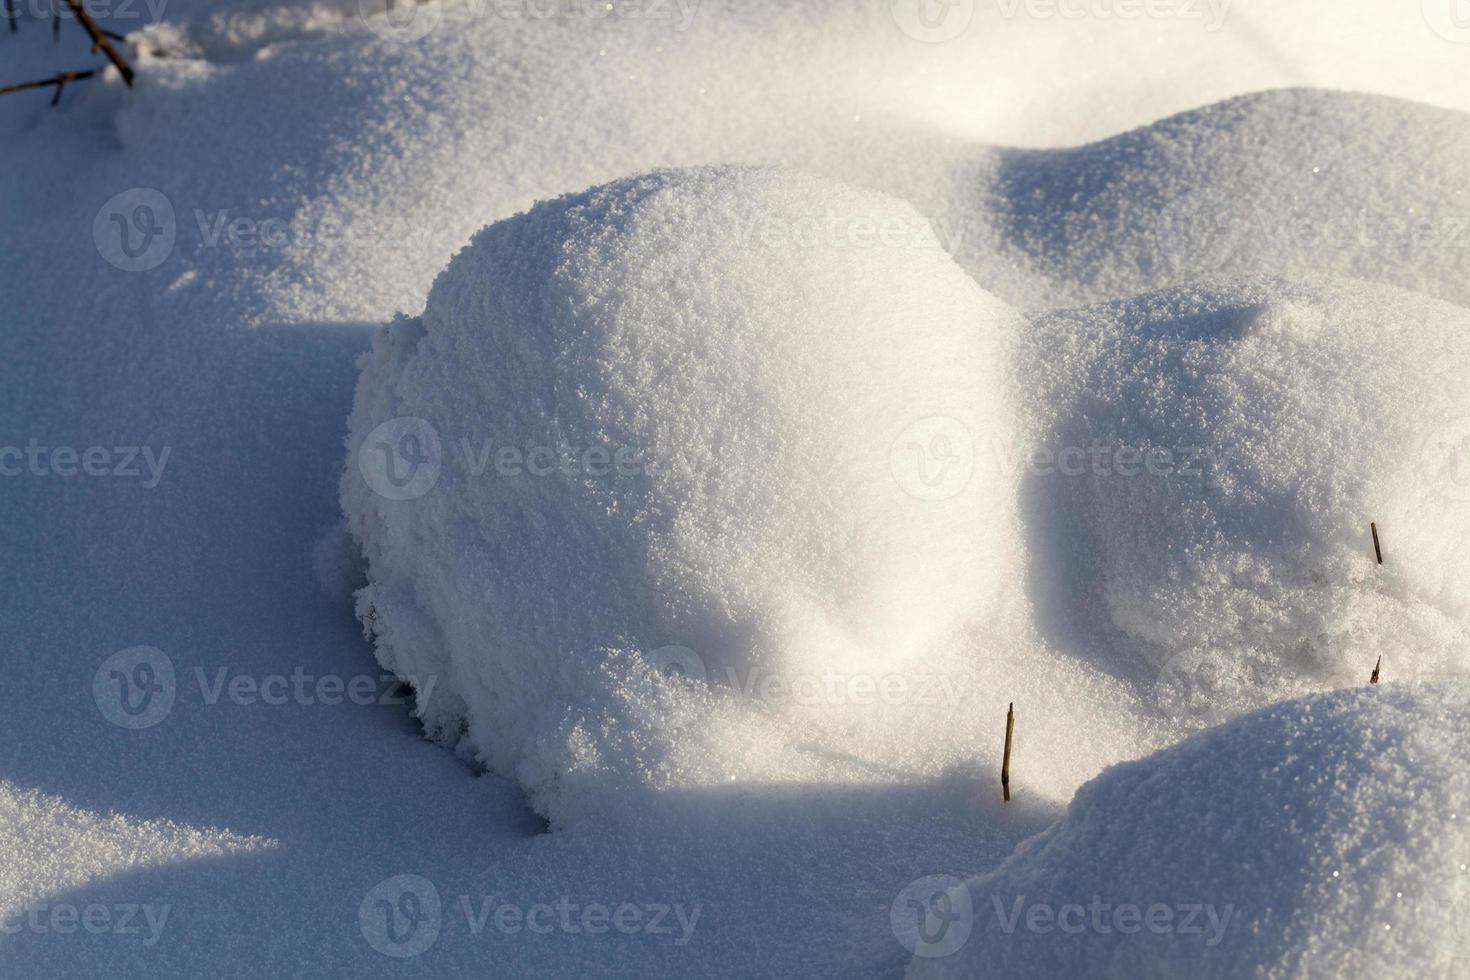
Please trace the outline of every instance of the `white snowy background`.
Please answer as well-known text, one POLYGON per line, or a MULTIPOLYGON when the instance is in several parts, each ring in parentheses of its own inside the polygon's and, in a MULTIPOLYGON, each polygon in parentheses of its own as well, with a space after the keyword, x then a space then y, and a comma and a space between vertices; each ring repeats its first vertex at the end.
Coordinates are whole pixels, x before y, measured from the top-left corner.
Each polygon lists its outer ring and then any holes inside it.
MULTIPOLYGON (((1470 458, 1470 8, 1458 0, 1119 0, 443 2, 388 14, 376 0, 124 0, 90 5, 138 72, 132 89, 115 73, 0 98, 0 650, 9 694, 0 713, 0 977, 576 976, 1470 977, 1467 791, 1470 458), (625 484, 476 474, 459 443, 635 445, 673 463, 625 484), (443 443, 437 485, 410 500, 387 499, 358 453, 376 427, 402 415, 429 420, 443 443), (966 479, 939 493, 903 468, 906 444, 959 447, 966 479), (1153 480, 1120 461, 1116 450, 1207 451, 1201 476, 1153 480), (1012 803, 999 801, 1000 738, 1008 702, 1019 715, 1012 803), (1096 444, 1112 462, 1069 476, 1031 454, 1096 444), (1059 910, 1097 900, 1112 910, 1074 933, 1054 925, 1059 910), (1168 926, 1119 929, 1123 906, 1170 909, 1168 926)), ((0 86, 106 64, 68 14, 53 45, 49 4, 16 0, 16 31, 0 23, 0 86)))

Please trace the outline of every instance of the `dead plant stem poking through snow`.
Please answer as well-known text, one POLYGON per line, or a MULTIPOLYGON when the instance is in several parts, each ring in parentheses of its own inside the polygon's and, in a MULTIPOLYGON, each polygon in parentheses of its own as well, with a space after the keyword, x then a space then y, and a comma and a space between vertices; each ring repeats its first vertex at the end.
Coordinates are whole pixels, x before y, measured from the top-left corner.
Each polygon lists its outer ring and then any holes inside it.
MULTIPOLYGON (((1380 542, 1377 530, 1376 522, 1370 522, 1370 527, 1375 553, 1376 562, 1379 566, 1383 564, 1380 542)), ((1378 685, 1380 678, 1382 656, 1379 654, 1370 678, 1370 684, 1378 685)))
POLYGON ((1009 802, 1011 798, 1010 791, 1010 763, 1013 743, 1014 721, 1014 705, 1012 701, 1008 706, 1001 778, 1004 802, 1009 802))

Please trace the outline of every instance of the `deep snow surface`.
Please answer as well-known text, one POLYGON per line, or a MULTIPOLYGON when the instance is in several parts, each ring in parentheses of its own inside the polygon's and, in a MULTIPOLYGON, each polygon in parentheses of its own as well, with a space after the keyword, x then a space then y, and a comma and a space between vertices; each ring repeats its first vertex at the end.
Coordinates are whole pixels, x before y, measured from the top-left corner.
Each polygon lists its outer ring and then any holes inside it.
MULTIPOLYGON (((133 51, 140 80, 129 93, 114 74, 69 85, 55 111, 40 92, 1 97, 0 445, 26 455, 24 472, 0 477, 0 650, 10 693, 0 719, 0 973, 6 976, 901 975, 911 882, 991 872, 1105 765, 1145 754, 1246 705, 1207 697, 1164 649, 1203 635, 1310 688, 1354 681, 1397 622, 1411 651, 1385 658, 1389 680, 1455 664, 1458 386, 1419 370, 1456 365, 1455 308, 1374 285, 1251 281, 1130 301, 1133 294, 1224 273, 1345 274, 1461 303, 1465 269, 1452 232, 1465 175, 1466 52, 1445 4, 1236 3, 1224 19, 1008 16, 985 4, 947 41, 883 4, 700 4, 693 17, 510 19, 446 8, 442 27, 410 42, 347 3, 171 2, 133 51), (818 711, 786 698, 776 725, 746 697, 725 706, 629 665, 635 731, 698 731, 674 747, 623 743, 631 760, 677 759, 676 773, 724 777, 664 780, 656 804, 617 793, 629 768, 585 771, 551 835, 529 805, 526 783, 481 771, 430 740, 364 637, 347 593, 364 582, 337 501, 360 358, 395 313, 428 321, 429 285, 478 230, 544 201, 663 167, 771 163, 816 174, 802 198, 768 204, 904 220, 915 254, 896 261, 945 285, 913 298, 918 308, 953 309, 963 269, 984 293, 1033 316, 1019 338, 1076 328, 1080 366, 1109 351, 1158 365, 1157 390, 1103 361, 1109 408, 1082 412, 1074 374, 1010 364, 1023 444, 1049 423, 1098 436, 1325 437, 1338 450, 1239 473, 1239 496, 1167 498, 1090 479, 1037 494, 1024 463, 1015 469, 1021 560, 1002 571, 1023 599, 950 630, 878 707, 819 696, 818 711), (1343 573, 1317 626, 1299 616, 1309 586, 1284 593, 1285 621, 1260 628, 1207 586, 1165 634, 1141 628, 1171 583, 1126 576, 1130 554, 1169 543, 1144 533, 1085 553, 1097 576, 1050 581, 1036 569, 1069 564, 1040 533, 1070 514, 1090 528, 1142 527, 1140 507, 1203 542, 1175 565, 1194 579, 1256 545, 1267 574, 1343 573), (1242 404, 1211 424, 1160 408, 1194 366, 1221 374, 1206 390, 1242 404), (1020 714, 1014 803, 998 803, 999 729, 1009 700, 1020 714), (1381 512, 1389 563, 1374 575, 1359 510, 1381 512), (1292 379, 1295 403, 1229 380, 1245 368, 1292 379), (1263 511, 1314 549, 1304 557, 1254 533, 1263 511), (1294 207, 1344 244, 1301 241, 1294 207), (1401 218, 1432 207, 1438 245, 1401 218), (1273 91, 1221 106, 1216 100, 1289 85, 1371 92, 1273 91), (1259 633, 1304 639, 1298 648, 1250 648, 1259 633), (1371 414, 1383 427, 1359 443, 1344 426, 1371 414), (1096 609, 1079 624, 1044 602, 1096 609)), ((846 312, 867 294, 915 287, 823 223, 815 232, 837 254, 792 264, 786 295, 794 310, 846 312)), ((580 269, 611 270, 632 244, 677 264, 680 233, 752 275, 786 269, 768 244, 741 248, 671 210, 653 238, 615 227, 580 269)), ((47 24, 21 4, 20 31, 0 30, 0 84, 98 63, 73 24, 53 48, 47 24)), ((624 306, 630 319, 587 314, 583 325, 665 323, 672 307, 651 287, 624 306)), ((852 555, 853 595, 890 598, 908 586, 852 555)), ((1244 720, 1216 734, 1255 753, 1280 731, 1244 720)), ((857 523, 873 501, 837 493, 829 507, 857 523)), ((815 361, 811 376, 834 389, 854 366, 815 361)), ((1394 710, 1455 714, 1450 693, 1394 710)), ((761 322, 723 294, 730 322, 761 322)), ((741 283, 706 271, 705 281, 736 294, 741 283)), ((1239 594, 1258 602, 1259 567, 1239 594)))
POLYGON ((1470 911, 1470 839, 1463 805, 1467 788, 1465 686, 1402 684, 1287 702, 1208 732, 1146 759, 1112 768, 1081 789, 1059 823, 1020 847, 1001 867, 948 895, 954 907, 972 910, 969 938, 954 955, 944 955, 954 936, 920 946, 908 977, 1130 977, 1467 976, 1470 957, 1463 917, 1470 911))
POLYGON ((858 762, 900 770, 932 764, 941 747, 821 715, 800 702, 765 706, 795 725, 800 756, 781 760, 741 711, 744 737, 705 725, 666 730, 673 709, 644 704, 627 719, 628 669, 675 667, 722 692, 760 689, 765 678, 869 682, 933 669, 924 655, 966 621, 996 615, 1019 554, 1011 481, 970 447, 1009 440, 1014 421, 1002 381, 1016 315, 984 292, 940 249, 892 245, 817 248, 790 237, 794 228, 871 224, 907 235, 925 222, 910 206, 828 181, 779 171, 731 169, 658 174, 544 204, 481 233, 436 283, 422 317, 380 334, 357 393, 342 503, 368 561, 369 583, 358 602, 384 663, 401 675, 441 678, 440 690, 419 702, 429 728, 502 773, 517 774, 562 823, 586 807, 556 799, 582 770, 619 776, 616 742, 668 741, 684 760, 677 775, 649 748, 634 766, 650 779, 681 784, 769 778, 851 782, 858 762), (624 729, 652 710, 647 733, 624 729), (950 448, 928 463, 934 440, 950 448))

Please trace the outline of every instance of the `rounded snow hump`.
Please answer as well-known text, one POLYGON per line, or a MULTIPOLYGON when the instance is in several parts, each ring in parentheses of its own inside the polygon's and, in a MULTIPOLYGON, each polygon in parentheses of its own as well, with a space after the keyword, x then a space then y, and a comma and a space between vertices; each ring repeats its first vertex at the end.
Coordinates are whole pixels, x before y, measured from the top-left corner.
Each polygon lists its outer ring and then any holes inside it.
POLYGON ((568 718, 599 715, 627 688, 626 670, 673 670, 713 689, 747 686, 751 678, 901 668, 944 632, 987 612, 1015 576, 1014 488, 989 452, 1012 427, 1004 376, 1012 314, 957 267, 907 203, 830 181, 771 169, 722 168, 650 174, 545 203, 483 230, 436 281, 422 318, 393 323, 367 355, 351 421, 351 460, 342 501, 370 572, 358 604, 385 664, 406 678, 437 676, 437 689, 420 711, 430 731, 498 770, 530 779, 526 752, 568 739, 568 718))

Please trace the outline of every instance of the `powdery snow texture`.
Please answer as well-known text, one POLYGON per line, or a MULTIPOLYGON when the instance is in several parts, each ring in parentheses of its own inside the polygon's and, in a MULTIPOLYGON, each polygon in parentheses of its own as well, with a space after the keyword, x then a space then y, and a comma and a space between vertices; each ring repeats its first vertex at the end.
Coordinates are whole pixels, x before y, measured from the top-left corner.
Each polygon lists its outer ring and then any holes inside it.
POLYGON ((370 582, 358 601, 385 664, 407 677, 440 676, 439 688, 421 711, 430 730, 507 775, 520 769, 565 713, 604 711, 613 683, 598 669, 618 650, 698 676, 902 670, 931 641, 997 604, 1017 555, 1013 490, 995 465, 977 464, 971 447, 1008 439, 1012 425, 1000 378, 1012 313, 977 287, 942 251, 907 246, 813 247, 771 232, 837 220, 912 228, 924 222, 907 204, 819 179, 767 170, 718 169, 650 175, 547 203, 483 231, 436 282, 422 318, 393 323, 365 361, 349 442, 355 453, 343 483, 343 508, 367 558, 370 582), (423 485, 394 488, 415 449, 424 446, 423 485))
POLYGON ((996 870, 950 890, 926 910, 928 942, 919 942, 908 980, 1002 976, 1018 980, 1113 976, 1134 978, 1463 977, 1470 974, 1470 869, 1470 814, 1464 810, 1470 778, 1463 761, 1470 748, 1470 714, 1464 685, 1407 683, 1335 692, 1280 704, 1213 729, 1147 758, 1113 767, 1080 789, 1062 820, 1022 846, 996 870))
POLYGON ((1396 290, 1348 281, 1310 283, 1260 279, 1172 290, 1118 303, 1035 318, 1028 324, 1019 368, 1034 428, 1028 445, 1042 452, 1024 479, 1035 593, 1043 623, 1058 642, 1099 656, 1111 646, 1142 658, 1170 705, 1214 722, 1240 708, 1302 690, 1364 682, 1381 654, 1395 677, 1442 676, 1466 671, 1470 584, 1460 544, 1470 536, 1470 490, 1457 467, 1470 426, 1470 321, 1461 308, 1396 290), (1372 524, 1377 523, 1385 564, 1376 565, 1372 524))

